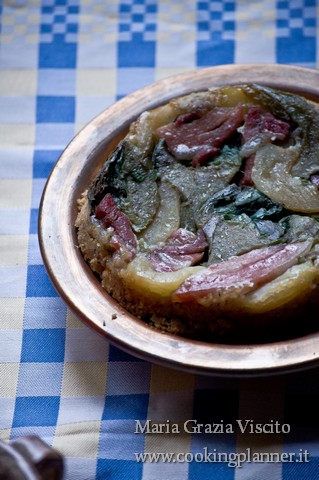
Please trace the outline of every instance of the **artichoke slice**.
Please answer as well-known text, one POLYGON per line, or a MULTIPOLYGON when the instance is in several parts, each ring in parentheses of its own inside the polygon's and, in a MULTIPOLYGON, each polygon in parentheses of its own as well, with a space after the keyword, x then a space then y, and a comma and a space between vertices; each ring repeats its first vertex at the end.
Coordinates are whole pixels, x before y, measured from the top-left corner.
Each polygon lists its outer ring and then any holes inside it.
POLYGON ((120 206, 122 210, 131 220, 133 230, 137 233, 143 231, 152 221, 155 217, 159 202, 159 198, 157 184, 154 176, 154 172, 151 171, 146 174, 144 179, 139 182, 129 176, 126 182, 126 189, 127 193, 126 197, 122 197, 120 200, 120 206))
POLYGON ((140 255, 133 260, 122 274, 122 276, 128 286, 135 291, 142 295, 146 294, 154 299, 168 299, 172 294, 182 283, 188 277, 205 269, 205 267, 198 266, 186 267, 176 271, 168 272, 159 272, 155 271, 146 256, 140 255))
POLYGON ((271 111, 274 116, 282 120, 288 121, 295 129, 294 133, 296 145, 300 146, 298 154, 292 167, 292 174, 299 177, 307 179, 313 174, 319 172, 319 113, 318 108, 312 103, 297 95, 272 89, 267 87, 253 84, 243 86, 244 91, 253 101, 262 105, 271 111))
POLYGON ((154 220, 150 225, 143 233, 140 244, 146 243, 148 245, 155 245, 165 241, 173 232, 179 228, 180 224, 180 200, 178 191, 168 183, 163 181, 159 186, 160 204, 154 220))
POLYGON ((251 313, 259 314, 269 312, 292 302, 296 302, 300 299, 304 301, 305 296, 311 291, 316 281, 319 277, 319 269, 314 266, 309 260, 308 262, 293 266, 283 274, 257 290, 242 297, 243 307, 251 313))
POLYGON ((307 213, 314 213, 319 212, 319 192, 315 185, 309 181, 293 175, 292 168, 298 157, 299 149, 295 147, 283 148, 272 144, 268 144, 260 149, 256 154, 254 165, 252 171, 252 179, 257 189, 269 197, 275 202, 281 203, 287 209, 293 211, 307 213))

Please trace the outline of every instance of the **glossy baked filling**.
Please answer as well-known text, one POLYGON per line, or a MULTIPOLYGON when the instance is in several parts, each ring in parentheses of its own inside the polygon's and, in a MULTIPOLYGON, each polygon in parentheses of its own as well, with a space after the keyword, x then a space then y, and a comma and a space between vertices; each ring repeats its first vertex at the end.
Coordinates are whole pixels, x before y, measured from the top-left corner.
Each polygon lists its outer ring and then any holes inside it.
POLYGON ((214 330, 221 319, 231 324, 234 319, 285 311, 289 315, 297 307, 304 305, 312 308, 318 286, 319 192, 319 114, 316 105, 298 96, 266 87, 249 84, 190 94, 141 115, 131 126, 128 134, 110 156, 80 203, 81 209, 77 222, 80 248, 93 269, 101 275, 103 285, 119 301, 136 315, 163 319, 153 323, 161 328, 175 318, 195 325, 202 322, 214 330), (102 239, 101 231, 108 232, 102 239))

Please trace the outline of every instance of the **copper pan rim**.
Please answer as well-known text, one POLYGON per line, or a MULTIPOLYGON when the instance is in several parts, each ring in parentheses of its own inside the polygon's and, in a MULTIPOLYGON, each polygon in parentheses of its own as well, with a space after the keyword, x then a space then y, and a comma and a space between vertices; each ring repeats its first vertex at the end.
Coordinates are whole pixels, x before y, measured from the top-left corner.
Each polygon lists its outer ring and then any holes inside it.
POLYGON ((288 341, 258 345, 223 345, 195 341, 157 331, 127 312, 104 291, 79 252, 74 225, 77 209, 77 199, 90 182, 107 155, 127 132, 129 124, 142 112, 155 107, 175 97, 196 91, 219 87, 223 85, 254 82, 300 94, 319 103, 319 71, 310 69, 283 65, 263 65, 227 65, 196 70, 166 78, 133 93, 113 104, 92 120, 79 132, 65 149, 55 165, 47 181, 41 200, 39 215, 39 244, 45 266, 56 289, 68 306, 81 320, 120 348, 142 359, 165 366, 189 372, 214 376, 258 376, 297 371, 319 365, 319 332, 288 341))

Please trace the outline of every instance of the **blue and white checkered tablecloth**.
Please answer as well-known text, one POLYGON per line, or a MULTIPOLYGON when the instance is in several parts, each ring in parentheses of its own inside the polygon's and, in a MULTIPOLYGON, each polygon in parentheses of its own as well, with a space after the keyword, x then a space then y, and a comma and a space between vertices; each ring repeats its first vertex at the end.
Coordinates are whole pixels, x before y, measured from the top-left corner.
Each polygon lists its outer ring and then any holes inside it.
POLYGON ((136 89, 162 78, 188 70, 221 64, 255 63, 286 64, 315 68, 319 67, 319 2, 315 0, 188 0, 5 0, 0 3, 0 395, 0 438, 6 442, 29 433, 38 435, 65 455, 66 467, 65 480, 315 480, 319 478, 319 369, 287 376, 253 379, 216 379, 179 372, 142 361, 117 349, 75 318, 53 288, 45 270, 38 248, 37 221, 39 202, 46 179, 60 153, 80 128, 109 105, 136 89), (229 428, 238 420, 264 425, 271 422, 289 426, 289 432, 258 433, 235 433, 229 428), (179 433, 136 433, 138 421, 142 426, 148 421, 179 427, 179 433), (183 428, 188 420, 203 424, 224 424, 224 433, 196 431, 189 433, 183 428), (283 461, 248 461, 248 453, 290 454, 282 457, 283 461), (173 458, 141 461, 135 455, 146 453, 181 454, 173 458), (245 461, 236 467, 235 461, 240 453, 246 454, 245 461))

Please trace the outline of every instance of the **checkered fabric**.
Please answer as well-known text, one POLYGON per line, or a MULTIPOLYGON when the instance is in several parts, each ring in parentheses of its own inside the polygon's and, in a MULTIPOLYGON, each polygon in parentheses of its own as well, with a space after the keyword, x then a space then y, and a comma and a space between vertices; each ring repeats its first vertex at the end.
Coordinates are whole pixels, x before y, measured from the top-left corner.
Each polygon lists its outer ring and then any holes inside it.
POLYGON ((228 480, 319 480, 319 369, 287 376, 253 379, 215 379, 174 371, 142 361, 117 349, 77 320, 54 290, 45 270, 38 248, 37 221, 40 197, 48 175, 61 152, 80 128, 114 101, 143 86, 164 77, 199 67, 236 63, 277 63, 319 68, 319 3, 315 0, 197 0, 19 0, 5 0, 0 5, 0 381, 0 438, 6 441, 31 433, 37 435, 64 454, 66 463, 65 480, 228 480), (183 426, 190 419, 199 424, 233 425, 238 418, 263 425, 272 421, 290 425, 290 432, 266 434, 226 432, 222 433, 186 432, 183 426), (224 461, 200 461, 205 451, 228 454, 245 452, 249 448, 253 452, 293 453, 308 452, 311 461, 279 462, 246 462, 236 467, 224 461), (180 432, 156 433, 136 432, 137 420, 143 425, 148 421, 179 426, 180 432), (185 453, 184 461, 138 461, 135 453, 185 453))

